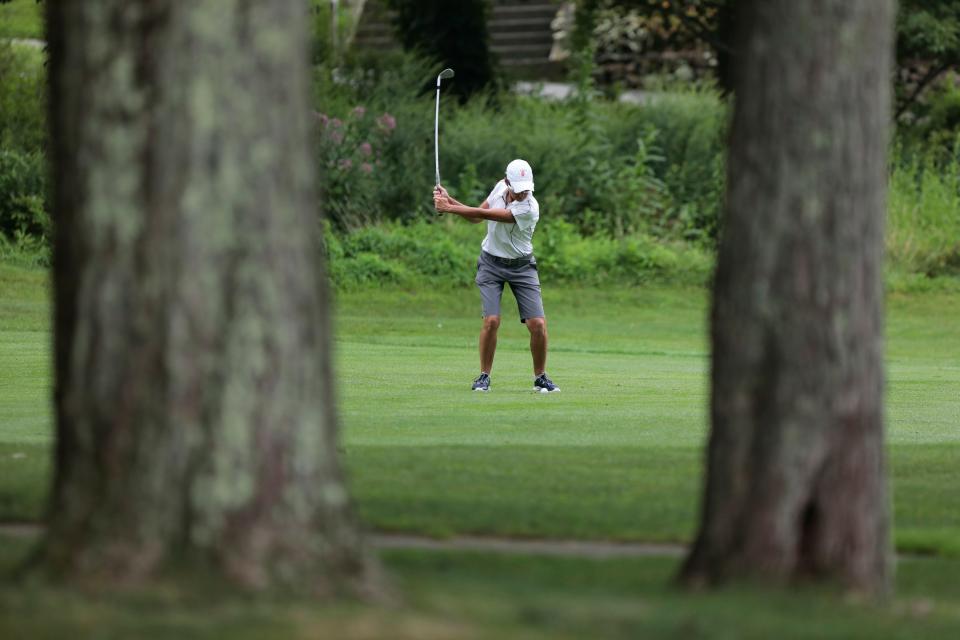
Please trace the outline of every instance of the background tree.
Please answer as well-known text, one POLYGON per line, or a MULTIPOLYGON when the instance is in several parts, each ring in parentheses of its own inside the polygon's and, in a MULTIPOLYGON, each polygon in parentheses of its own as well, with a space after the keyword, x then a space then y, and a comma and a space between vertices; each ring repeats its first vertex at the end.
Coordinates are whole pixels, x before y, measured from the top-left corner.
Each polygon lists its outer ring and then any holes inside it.
POLYGON ((309 127, 305 3, 280 0, 185 3, 142 0, 47 3, 50 62, 55 241, 56 468, 48 530, 39 561, 50 573, 75 579, 137 581, 186 558, 245 586, 319 592, 374 587, 373 569, 352 516, 337 460, 327 299, 316 229, 309 127))
MULTIPOLYGON (((732 59, 740 45, 733 30, 738 9, 747 2, 738 0, 578 0, 578 11, 594 12, 606 6, 619 7, 638 11, 647 18, 649 47, 653 52, 675 51, 706 46, 712 51, 717 63, 716 72, 719 85, 725 91, 733 90, 732 59)), ((901 0, 897 17, 896 76, 896 117, 916 108, 928 89, 949 70, 960 68, 960 3, 956 0, 901 0)))
POLYGON ((898 117, 914 106, 926 89, 934 84, 947 70, 960 68, 960 2, 956 0, 900 0, 900 9, 897 20, 897 55, 898 73, 896 113, 898 117))
POLYGON ((711 433, 700 533, 681 575, 690 584, 713 584, 745 575, 780 582, 803 577, 836 579, 855 589, 885 591, 890 581, 890 522, 883 453, 882 255, 887 169, 893 6, 892 0, 824 0, 800 3, 789 0, 742 1, 735 84, 736 96, 729 149, 726 221, 719 248, 712 312, 711 433))
MULTIPOLYGON (((453 67, 456 73, 456 80, 450 83, 450 89, 464 100, 473 94, 493 84, 495 80, 493 56, 489 48, 489 33, 487 25, 489 6, 485 0, 463 0, 453 3, 443 0, 386 0, 388 5, 396 11, 396 34, 404 49, 420 51, 428 57, 436 60, 444 67, 453 67)), ((435 83, 431 80, 427 88, 432 89, 435 83)))

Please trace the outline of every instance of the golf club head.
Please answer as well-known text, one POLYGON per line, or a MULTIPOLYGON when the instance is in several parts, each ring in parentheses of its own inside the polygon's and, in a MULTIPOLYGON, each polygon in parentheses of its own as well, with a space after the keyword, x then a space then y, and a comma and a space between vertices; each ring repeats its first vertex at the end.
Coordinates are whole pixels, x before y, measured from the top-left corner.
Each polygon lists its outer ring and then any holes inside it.
POLYGON ((440 87, 441 80, 453 78, 455 74, 453 70, 449 68, 447 68, 440 72, 437 78, 437 86, 440 87))

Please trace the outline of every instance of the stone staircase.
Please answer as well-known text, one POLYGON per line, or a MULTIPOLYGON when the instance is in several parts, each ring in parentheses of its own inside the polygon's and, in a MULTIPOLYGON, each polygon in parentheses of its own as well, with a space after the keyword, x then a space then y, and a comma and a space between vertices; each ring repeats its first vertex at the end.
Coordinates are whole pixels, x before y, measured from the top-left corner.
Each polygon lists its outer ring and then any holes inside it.
MULTIPOLYGON (((491 41, 491 50, 505 70, 513 75, 528 77, 552 77, 562 72, 561 65, 549 60, 553 39, 551 24, 560 7, 560 2, 548 0, 494 0, 488 24, 491 41)), ((384 51, 398 48, 399 44, 393 35, 392 16, 382 0, 367 0, 352 46, 384 51)), ((456 3, 451 3, 452 11, 456 3)))

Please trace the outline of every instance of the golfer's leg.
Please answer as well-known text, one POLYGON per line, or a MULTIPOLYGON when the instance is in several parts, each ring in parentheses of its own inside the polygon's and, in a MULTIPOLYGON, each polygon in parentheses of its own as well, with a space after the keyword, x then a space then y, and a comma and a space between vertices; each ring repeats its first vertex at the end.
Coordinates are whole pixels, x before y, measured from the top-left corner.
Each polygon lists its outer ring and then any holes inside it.
POLYGON ((484 316, 479 341, 480 364, 481 372, 491 373, 497 342, 497 335, 500 322, 500 316, 484 316))
POLYGON ((530 348, 533 360, 534 375, 539 376, 545 372, 545 366, 547 354, 547 346, 548 340, 546 326, 546 321, 544 317, 538 317, 534 318, 527 318, 525 323, 530 333, 530 348))
POLYGON ((533 264, 516 269, 509 280, 511 289, 517 301, 521 319, 527 326, 530 333, 530 348, 533 360, 534 375, 538 376, 544 373, 547 353, 547 336, 545 316, 538 273, 536 267, 533 264))
POLYGON ((479 349, 481 373, 491 373, 497 341, 497 333, 500 323, 500 307, 504 284, 504 279, 495 266, 481 256, 475 281, 481 293, 483 323, 479 339, 479 349))

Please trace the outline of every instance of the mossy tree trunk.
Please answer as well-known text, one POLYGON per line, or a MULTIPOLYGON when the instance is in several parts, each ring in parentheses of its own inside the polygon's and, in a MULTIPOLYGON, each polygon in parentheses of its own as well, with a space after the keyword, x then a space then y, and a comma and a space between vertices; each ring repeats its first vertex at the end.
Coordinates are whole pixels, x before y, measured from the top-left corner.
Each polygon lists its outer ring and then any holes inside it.
POLYGON ((56 470, 47 536, 40 557, 47 571, 72 579, 139 581, 186 559, 252 588, 282 587, 318 593, 375 587, 374 568, 355 525, 337 458, 326 284, 317 232, 311 162, 305 3, 280 0, 197 2, 135 0, 48 3, 56 238, 54 251, 56 407, 56 470))
POLYGON ((729 149, 727 206, 712 305, 712 426, 702 518, 698 537, 681 575, 689 585, 708 585, 743 576, 781 583, 807 578, 837 581, 856 590, 877 593, 887 590, 891 575, 890 522, 883 446, 882 261, 892 50, 893 0, 752 0, 739 6, 741 48, 735 61, 735 102, 729 149))

